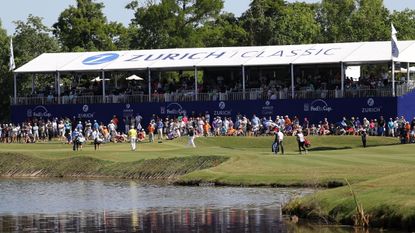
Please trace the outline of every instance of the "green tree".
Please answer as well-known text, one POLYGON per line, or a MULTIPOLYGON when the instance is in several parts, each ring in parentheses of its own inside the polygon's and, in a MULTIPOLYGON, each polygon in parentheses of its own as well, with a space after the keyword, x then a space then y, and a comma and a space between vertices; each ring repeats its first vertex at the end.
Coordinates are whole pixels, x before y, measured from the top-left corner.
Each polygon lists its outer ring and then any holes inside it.
POLYGON ((284 8, 286 7, 285 1, 281 0, 253 0, 250 5, 249 9, 241 16, 242 25, 248 34, 247 43, 252 46, 255 45, 269 45, 273 44, 273 35, 276 30, 277 25, 277 21, 282 17, 284 8))
POLYGON ((271 42, 274 44, 303 44, 316 43, 320 35, 321 28, 316 18, 316 13, 317 5, 312 4, 300 3, 293 3, 288 5, 281 11, 282 15, 277 22, 277 25, 273 32, 273 34, 271 42))
POLYGON ((46 26, 42 22, 42 18, 33 15, 29 15, 26 22, 22 21, 15 21, 16 29, 14 36, 14 51, 16 64, 17 66, 21 65, 46 52, 58 52, 60 49, 57 41, 54 37, 50 36, 51 30, 46 26))
POLYGON ((200 35, 202 42, 205 47, 213 47, 236 46, 241 46, 247 44, 246 40, 247 34, 240 24, 239 20, 231 13, 224 13, 219 16, 215 21, 206 22, 204 26, 198 29, 197 30, 197 34, 200 35))
POLYGON ((159 2, 154 2, 150 1, 146 4, 141 6, 137 1, 133 1, 126 7, 134 11, 134 17, 130 25, 131 45, 132 48, 144 48, 148 49, 174 47, 196 47, 203 46, 200 35, 196 33, 197 29, 203 26, 206 22, 215 20, 223 7, 223 0, 162 0, 159 2))
POLYGON ((316 13, 317 5, 304 3, 288 3, 282 0, 253 0, 248 10, 241 17, 243 27, 248 32, 248 45, 264 45, 287 44, 310 43, 315 42, 319 36, 320 26, 317 20, 316 13))
MULTIPOLYGON (((42 23, 42 18, 33 15, 29 15, 26 21, 15 21, 16 29, 13 40, 16 66, 18 67, 30 61, 43 53, 58 52, 60 51, 56 38, 51 35, 51 29, 46 26, 42 23)), ((18 78, 18 91, 22 94, 30 94, 32 84, 31 79, 23 78, 27 75, 20 74, 18 78), (27 91, 25 93, 21 91, 27 91)), ((42 75, 37 75, 35 82, 36 89, 44 88, 45 84, 52 82, 50 76, 42 75)))
POLYGON ((0 97, 0 121, 4 121, 9 119, 10 109, 10 105, 9 96, 11 95, 12 87, 12 75, 9 69, 9 60, 10 52, 9 48, 10 44, 10 39, 7 35, 6 30, 4 29, 0 19, 0 90, 2 94, 0 97))
POLYGON ((111 50, 115 50, 119 48, 124 48, 128 47, 127 38, 127 32, 125 28, 122 24, 113 22, 109 23, 103 12, 104 4, 94 2, 94 0, 77 0, 77 5, 64 10, 60 15, 57 22, 53 25, 53 32, 61 44, 64 50, 69 51, 80 51, 111 50))
POLYGON ((352 14, 351 21, 351 29, 350 37, 351 41, 371 41, 390 40, 390 33, 389 12, 387 8, 383 5, 383 0, 358 0, 358 6, 357 10, 352 14))
POLYGON ((353 38, 349 37, 352 32, 352 24, 351 19, 353 14, 356 10, 356 0, 323 0, 320 9, 316 12, 318 12, 318 18, 321 25, 321 42, 334 42, 332 43, 349 41, 353 38))
POLYGON ((390 15, 391 20, 398 32, 398 39, 401 40, 415 40, 415 10, 407 9, 406 9, 402 11, 395 11, 390 15))

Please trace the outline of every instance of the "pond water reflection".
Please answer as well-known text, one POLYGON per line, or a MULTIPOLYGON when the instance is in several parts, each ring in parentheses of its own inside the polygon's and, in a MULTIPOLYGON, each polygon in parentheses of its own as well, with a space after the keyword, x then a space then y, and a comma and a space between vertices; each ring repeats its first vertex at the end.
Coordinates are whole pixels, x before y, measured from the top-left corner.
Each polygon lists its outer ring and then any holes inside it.
POLYGON ((355 232, 349 228, 318 227, 312 226, 297 226, 287 223, 281 213, 280 206, 294 196, 307 194, 313 191, 308 189, 243 188, 217 187, 181 187, 140 183, 133 181, 43 179, 0 179, 0 232, 185 232, 314 232, 355 232))

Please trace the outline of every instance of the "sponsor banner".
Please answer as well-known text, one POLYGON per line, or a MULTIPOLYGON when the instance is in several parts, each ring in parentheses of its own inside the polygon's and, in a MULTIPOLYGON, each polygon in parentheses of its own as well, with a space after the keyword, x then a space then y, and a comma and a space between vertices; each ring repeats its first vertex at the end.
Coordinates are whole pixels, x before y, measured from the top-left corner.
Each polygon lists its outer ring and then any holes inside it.
MULTIPOLYGON (((397 116, 397 98, 360 98, 358 99, 330 99, 326 100, 322 99, 300 100, 257 100, 235 101, 188 102, 149 103, 135 104, 101 104, 79 105, 49 105, 27 106, 12 106, 12 118, 13 122, 17 123, 33 117, 47 119, 64 117, 75 118, 82 120, 90 120, 95 119, 106 124, 112 119, 113 115, 117 115, 120 121, 124 117, 129 117, 134 116, 139 113, 143 117, 145 125, 150 120, 153 114, 163 117, 184 115, 191 116, 196 116, 203 115, 208 111, 211 116, 234 117, 239 114, 245 115, 250 119, 254 113, 258 116, 271 116, 282 115, 297 116, 302 120, 305 116, 313 123, 317 123, 324 118, 328 118, 330 122, 340 121, 343 116, 348 117, 365 117, 373 119, 381 116, 388 117, 393 117, 397 116)), ((412 104, 415 100, 415 94, 410 98, 400 100, 400 112, 404 111, 405 106, 412 106, 412 114, 414 113, 412 104)))
POLYGON ((403 96, 397 98, 398 104, 398 116, 404 116, 406 119, 410 121, 410 120, 414 119, 415 115, 415 91, 413 91, 403 96))

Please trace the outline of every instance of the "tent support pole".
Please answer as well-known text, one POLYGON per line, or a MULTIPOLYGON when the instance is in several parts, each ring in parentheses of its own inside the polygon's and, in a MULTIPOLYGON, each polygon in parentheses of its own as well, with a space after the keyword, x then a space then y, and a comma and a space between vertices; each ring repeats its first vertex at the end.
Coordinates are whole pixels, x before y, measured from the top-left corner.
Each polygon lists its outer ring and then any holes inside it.
POLYGON ((410 65, 412 65, 408 62, 407 64, 406 62, 406 87, 409 91, 409 81, 411 78, 411 71, 410 67, 411 69, 410 65))
POLYGON ((32 75, 32 96, 34 93, 35 89, 34 85, 35 83, 34 79, 34 75, 32 75))
POLYGON ((344 91, 345 77, 345 69, 344 64, 345 63, 341 62, 341 97, 345 96, 344 95, 344 91))
POLYGON ((194 68, 195 84, 195 96, 194 100, 197 101, 198 101, 198 88, 197 84, 198 78, 198 71, 196 65, 194 68))
POLYGON ((395 89, 395 63, 393 59, 392 62, 392 96, 394 97, 396 96, 395 89))
POLYGON ((105 73, 106 72, 102 71, 102 93, 103 103, 106 103, 106 99, 105 96, 106 98, 105 87, 105 73))
POLYGON ((17 83, 16 81, 17 77, 17 73, 15 73, 13 74, 14 86, 14 103, 16 106, 17 102, 17 83))
POLYGON ((60 80, 60 72, 57 72, 57 91, 58 101, 57 101, 59 105, 61 102, 61 97, 60 99, 61 95, 60 80))
POLYGON ((291 98, 294 99, 295 93, 294 74, 294 66, 293 64, 289 65, 291 66, 291 98))
POLYGON ((114 84, 116 89, 118 89, 118 75, 119 74, 115 75, 114 79, 115 77, 115 82, 114 80, 115 84, 114 84))
POLYGON ((243 64, 242 67, 242 84, 243 100, 247 99, 246 98, 246 86, 245 82, 246 78, 245 73, 245 68, 243 64))
POLYGON ((149 67, 147 71, 148 71, 148 101, 151 102, 151 91, 152 93, 151 86, 151 71, 149 67))

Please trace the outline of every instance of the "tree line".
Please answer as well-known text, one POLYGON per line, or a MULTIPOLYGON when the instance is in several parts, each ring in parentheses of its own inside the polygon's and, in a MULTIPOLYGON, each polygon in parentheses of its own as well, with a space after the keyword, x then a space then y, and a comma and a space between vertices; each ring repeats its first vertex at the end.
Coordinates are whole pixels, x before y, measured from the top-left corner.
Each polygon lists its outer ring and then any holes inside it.
MULTIPOLYGON (((253 0, 246 11, 240 17, 223 11, 224 0, 133 0, 125 7, 135 13, 128 26, 121 23, 109 21, 103 12, 105 5, 97 0, 77 0, 75 4, 62 11, 57 20, 50 28, 44 25, 41 17, 29 15, 25 21, 15 21, 16 29, 12 36, 13 38, 15 61, 18 67, 45 52, 65 52, 118 50, 197 47, 283 45, 294 44, 390 40, 390 25, 392 21, 398 31, 398 39, 403 40, 415 39, 415 11, 411 9, 390 12, 384 5, 383 0, 323 0, 319 3, 289 2, 282 0, 253 0)), ((10 39, 0 22, 0 87, 3 94, 0 98, 0 119, 8 119, 9 97, 12 93, 12 75, 8 68, 10 39)))

